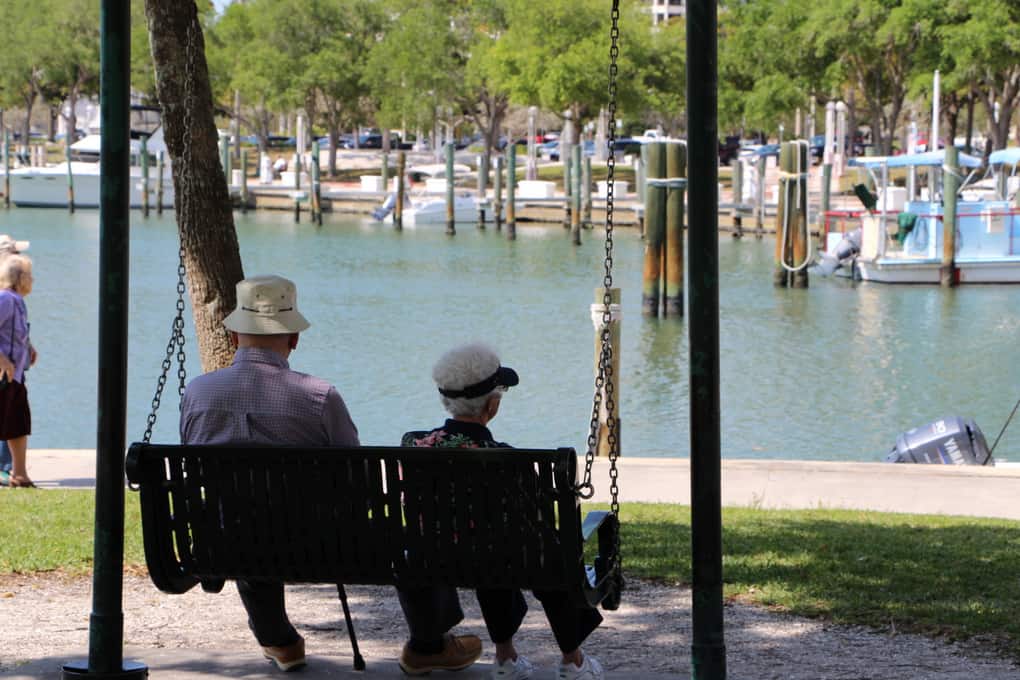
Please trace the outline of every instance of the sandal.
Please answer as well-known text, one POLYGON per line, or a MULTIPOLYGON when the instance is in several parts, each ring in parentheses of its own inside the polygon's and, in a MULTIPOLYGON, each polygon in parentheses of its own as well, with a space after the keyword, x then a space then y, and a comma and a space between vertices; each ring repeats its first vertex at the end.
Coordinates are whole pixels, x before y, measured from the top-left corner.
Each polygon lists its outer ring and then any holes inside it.
POLYGON ((0 487, 6 487, 10 485, 11 476, 9 472, 5 470, 0 470, 0 487))
POLYGON ((17 477, 11 476, 9 484, 10 488, 37 488, 33 481, 26 477, 17 477))

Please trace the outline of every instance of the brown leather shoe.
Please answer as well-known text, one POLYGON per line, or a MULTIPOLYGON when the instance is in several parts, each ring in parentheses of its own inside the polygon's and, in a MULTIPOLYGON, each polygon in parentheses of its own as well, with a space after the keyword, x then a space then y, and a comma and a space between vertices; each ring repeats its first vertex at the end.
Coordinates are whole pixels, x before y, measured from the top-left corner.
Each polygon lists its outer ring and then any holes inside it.
POLYGON ((464 669, 471 665, 480 657, 482 650, 482 644, 480 638, 474 635, 455 636, 448 633, 444 638, 444 644, 442 652, 434 654, 420 654, 413 651, 405 643, 399 662, 400 667, 406 674, 415 676, 427 674, 434 670, 442 670, 455 671, 464 669))
POLYGON ((297 642, 284 646, 262 646, 263 655, 268 659, 274 662, 281 671, 291 671, 306 665, 305 650, 305 643, 302 637, 297 642))

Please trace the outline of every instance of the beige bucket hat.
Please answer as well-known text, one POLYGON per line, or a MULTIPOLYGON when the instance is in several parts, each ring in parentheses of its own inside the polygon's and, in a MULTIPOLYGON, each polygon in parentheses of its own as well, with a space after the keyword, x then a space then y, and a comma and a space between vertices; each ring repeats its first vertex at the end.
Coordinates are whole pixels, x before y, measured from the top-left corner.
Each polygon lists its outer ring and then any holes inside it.
POLYGON ((310 324, 297 309, 295 283, 285 278, 274 275, 247 278, 239 282, 236 286, 237 307, 224 320, 225 328, 238 333, 257 335, 271 335, 297 333, 309 328, 310 324))

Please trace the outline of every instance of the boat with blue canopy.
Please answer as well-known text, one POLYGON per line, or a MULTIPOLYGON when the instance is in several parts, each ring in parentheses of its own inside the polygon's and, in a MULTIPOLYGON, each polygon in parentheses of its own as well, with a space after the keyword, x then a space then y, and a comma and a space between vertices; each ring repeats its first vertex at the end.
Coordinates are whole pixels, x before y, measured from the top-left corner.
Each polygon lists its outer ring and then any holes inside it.
MULTIPOLYGON (((989 160, 989 172, 997 175, 993 186, 982 188, 976 179, 985 165, 980 157, 960 152, 955 171, 947 167, 945 150, 881 157, 863 157, 852 159, 848 166, 862 168, 872 180, 877 192, 873 194, 863 185, 855 188, 868 210, 852 213, 855 223, 842 232, 831 232, 826 228, 826 251, 821 256, 820 273, 835 272, 862 280, 890 283, 939 283, 943 257, 944 217, 944 175, 953 171, 958 179, 955 237, 955 268, 958 283, 1020 283, 1020 205, 1009 200, 1017 193, 1006 166, 1011 166, 1014 176, 1020 161, 1020 149, 1005 149, 993 153, 989 160), (897 186, 890 179, 889 169, 907 168, 906 186, 897 186), (922 172, 926 177, 925 187, 918 180, 922 172)), ((827 226, 831 217, 839 213, 826 214, 827 226)))

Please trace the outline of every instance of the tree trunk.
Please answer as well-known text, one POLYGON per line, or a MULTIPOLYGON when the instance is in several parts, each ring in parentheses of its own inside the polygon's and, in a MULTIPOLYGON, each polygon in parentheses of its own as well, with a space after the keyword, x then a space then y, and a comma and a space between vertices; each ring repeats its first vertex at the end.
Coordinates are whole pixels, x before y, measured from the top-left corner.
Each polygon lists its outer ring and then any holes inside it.
POLYGON ((195 3, 170 0, 146 0, 145 6, 166 144, 171 160, 179 235, 183 249, 201 361, 204 372, 230 365, 233 349, 222 324, 223 318, 234 308, 236 301, 235 284, 244 277, 226 181, 219 158, 211 92, 204 50, 204 40, 195 3))

